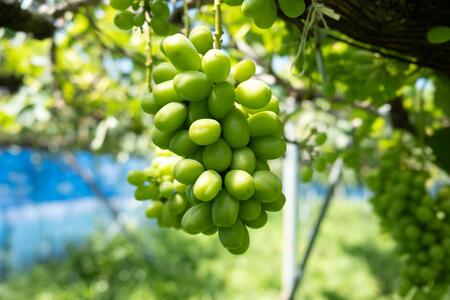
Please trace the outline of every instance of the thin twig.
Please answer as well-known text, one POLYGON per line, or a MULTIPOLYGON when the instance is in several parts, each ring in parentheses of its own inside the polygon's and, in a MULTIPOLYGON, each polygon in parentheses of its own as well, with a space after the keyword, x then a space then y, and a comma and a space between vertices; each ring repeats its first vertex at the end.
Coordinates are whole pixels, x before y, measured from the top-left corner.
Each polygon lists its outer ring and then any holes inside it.
POLYGON ((151 85, 152 77, 152 66, 153 62, 152 45, 152 30, 150 24, 151 19, 150 8, 150 1, 146 0, 144 4, 144 8, 145 12, 143 12, 147 14, 146 20, 148 33, 147 34, 147 41, 146 50, 147 56, 145 66, 146 66, 147 74, 147 79, 148 91, 151 92, 152 90, 152 83, 151 85))
POLYGON ((187 10, 189 9, 188 4, 188 0, 184 0, 183 2, 183 6, 184 22, 184 33, 187 37, 189 35, 190 27, 189 11, 187 10))
POLYGON ((221 38, 223 33, 222 29, 221 10, 221 0, 214 0, 215 23, 214 43, 214 48, 216 49, 220 49, 221 47, 221 38))

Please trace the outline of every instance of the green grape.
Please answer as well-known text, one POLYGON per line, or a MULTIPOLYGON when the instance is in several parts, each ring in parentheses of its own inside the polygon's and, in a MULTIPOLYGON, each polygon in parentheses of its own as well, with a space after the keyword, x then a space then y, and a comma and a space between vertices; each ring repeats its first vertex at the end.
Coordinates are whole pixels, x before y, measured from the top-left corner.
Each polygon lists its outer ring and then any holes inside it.
MULTIPOLYGON (((167 104, 160 109, 155 115, 154 120, 154 124, 156 128, 163 132, 172 132, 176 130, 183 124, 186 119, 187 115, 187 109, 185 105, 181 103, 176 102, 172 102, 167 104)), ((190 136, 190 130, 189 133, 190 136)))
POLYGON ((208 107, 209 111, 214 118, 219 119, 223 118, 233 109, 235 100, 235 91, 234 86, 227 82, 222 82, 220 83, 216 83, 208 99, 208 107))
POLYGON ((160 0, 156 0, 158 1, 153 1, 150 7, 150 9, 153 15, 159 18, 165 18, 169 17, 170 13, 170 11, 167 3, 165 2, 167 1, 160 0))
MULTIPOLYGON (((187 185, 180 182, 176 180, 173 181, 173 186, 175 191, 180 194, 185 194, 187 187, 187 185)), ((175 171, 174 172, 175 174, 175 171)))
POLYGON ((414 240, 418 239, 419 238, 421 233, 419 228, 418 227, 413 225, 409 225, 405 230, 405 234, 409 239, 414 240))
POLYGON ((244 224, 249 227, 255 229, 257 229, 263 227, 267 222, 268 218, 267 213, 263 210, 262 209, 260 215, 256 218, 252 220, 244 220, 244 224))
POLYGON ((251 137, 259 137, 267 135, 271 135, 275 133, 283 130, 283 126, 281 121, 275 113, 268 111, 262 111, 264 112, 259 112, 248 117, 248 121, 250 132, 251 137))
POLYGON ((161 182, 159 187, 160 195, 163 198, 169 199, 172 198, 173 194, 173 187, 172 182, 168 181, 164 181, 162 182, 161 182))
POLYGON ((424 206, 421 206, 417 208, 415 214, 419 221, 426 223, 428 223, 433 219, 434 215, 431 209, 428 208, 424 206))
POLYGON ((158 219, 158 225, 162 227, 174 227, 177 223, 177 216, 171 212, 170 207, 166 204, 164 204, 160 215, 158 219))
POLYGON ((189 136, 192 141, 197 144, 202 146, 209 145, 215 143, 219 139, 221 132, 221 128, 220 123, 213 119, 200 119, 192 123, 189 128, 189 136))
POLYGON ((261 211, 261 202, 252 198, 246 201, 241 201, 239 205, 239 218, 243 220, 253 220, 257 218, 260 215, 261 211))
POLYGON ((432 245, 429 250, 429 254, 432 260, 443 260, 445 257, 445 252, 443 248, 441 246, 437 245, 432 245))
POLYGON ((247 234, 244 234, 244 239, 243 243, 239 248, 233 249, 227 249, 229 252, 235 255, 239 255, 245 253, 248 249, 250 244, 250 240, 249 235, 247 229, 246 230, 247 234))
POLYGON ((241 8, 242 12, 245 16, 252 17, 255 24, 257 26, 264 29, 270 28, 275 21, 277 16, 277 6, 274 0, 244 0, 241 8))
POLYGON ((282 193, 275 201, 269 202, 263 202, 262 204, 262 208, 266 211, 275 212, 279 211, 283 208, 286 201, 286 197, 282 193))
POLYGON ((132 5, 133 1, 134 0, 110 0, 110 6, 117 10, 125 10, 132 5))
POLYGON ((149 218, 158 218, 160 215, 162 211, 164 205, 162 202, 158 201, 152 201, 145 211, 145 215, 149 218))
POLYGON ((155 86, 154 87, 152 92, 153 92, 154 101, 155 101, 157 105, 162 106, 172 102, 180 102, 183 100, 181 97, 176 91, 174 87, 174 83, 173 80, 169 80, 160 83, 155 86))
POLYGON ((271 99, 267 105, 259 109, 256 109, 244 108, 246 112, 247 112, 250 114, 255 114, 259 112, 268 111, 270 111, 275 113, 278 115, 280 111, 279 106, 279 99, 274 95, 272 95, 271 99))
POLYGON ((317 157, 314 162, 314 166, 317 171, 320 172, 324 172, 326 170, 327 164, 326 160, 320 157, 317 157))
POLYGON ((190 31, 189 37, 190 41, 191 41, 199 53, 203 55, 204 54, 213 47, 213 37, 211 32, 208 27, 204 26, 198 26, 194 28, 190 31))
POLYGON ((187 186, 185 195, 188 202, 191 206, 197 205, 198 204, 203 202, 196 198, 193 192, 193 185, 188 185, 190 186, 187 186))
POLYGON ((203 158, 202 160, 203 152, 204 148, 202 147, 201 146, 198 150, 188 157, 195 160, 203 164, 203 158))
POLYGON ((184 212, 187 205, 187 201, 185 197, 183 195, 179 194, 175 194, 173 198, 168 201, 167 204, 169 207, 172 213, 177 215, 182 213, 184 212))
POLYGON ((114 20, 114 24, 120 29, 124 30, 128 30, 132 29, 134 22, 133 24, 133 19, 134 15, 131 12, 125 11, 121 12, 120 12, 115 16, 114 20))
POLYGON ((179 72, 172 64, 167 62, 163 62, 154 67, 152 71, 152 77, 153 81, 157 84, 167 81, 172 80, 179 72))
POLYGON ((170 141, 172 137, 172 134, 170 133, 166 133, 159 130, 155 127, 154 126, 151 130, 151 137, 152 141, 154 144, 162 149, 168 149, 169 147, 170 141))
POLYGON ((152 115, 156 114, 161 107, 156 103, 154 99, 153 94, 148 94, 142 99, 141 106, 142 110, 147 113, 152 115))
POLYGON ((202 154, 202 160, 206 168, 220 172, 225 171, 229 166, 231 162, 232 158, 232 152, 230 148, 226 142, 222 139, 219 139, 214 143, 205 147, 202 154))
POLYGON ((217 194, 218 194, 222 187, 222 179, 220 175, 216 171, 210 170, 206 170, 199 176, 194 185, 193 192, 196 198, 202 201, 210 201, 215 198, 217 194))
POLYGON ((231 227, 219 228, 219 237, 220 241, 225 248, 230 249, 237 249, 241 247, 244 243, 247 235, 248 237, 248 231, 242 221, 238 219, 231 227))
POLYGON ((211 114, 210 114, 207 106, 206 101, 200 101, 192 102, 193 101, 189 102, 188 111, 188 124, 190 125, 194 122, 201 119, 209 119, 211 118, 211 114))
POLYGON ((248 173, 244 171, 240 170, 232 170, 226 173, 224 183, 225 183, 225 187, 228 193, 234 198, 240 200, 246 200, 250 198, 254 194, 255 190, 255 183, 253 177, 248 173))
POLYGON ((239 201, 233 198, 223 189, 216 197, 213 202, 212 211, 212 220, 214 225, 218 227, 229 227, 233 225, 236 221, 238 216, 239 210, 240 204, 239 206, 239 201))
POLYGON ((258 158, 270 160, 271 159, 276 159, 281 157, 285 153, 286 149, 286 144, 284 140, 280 138, 267 136, 263 137, 253 138, 250 142, 250 147, 258 158))
POLYGON ((134 26, 140 27, 144 25, 145 21, 145 13, 143 12, 141 13, 135 14, 133 18, 133 22, 134 26))
POLYGON ((212 227, 212 207, 210 203, 200 203, 193 206, 187 210, 182 219, 181 224, 182 229, 191 234, 196 234, 207 230, 212 227))
POLYGON ((301 172, 300 176, 302 181, 305 182, 310 182, 312 180, 313 176, 313 170, 310 166, 306 165, 302 167, 300 172, 301 172))
POLYGON ((140 3, 138 2, 134 2, 131 6, 133 11, 138 11, 140 8, 140 3))
POLYGON ((296 18, 303 14, 305 10, 305 4, 304 0, 278 0, 281 11, 287 16, 291 18, 296 18))
POLYGON ((249 108, 256 109, 261 108, 267 105, 270 101, 272 95, 270 87, 262 81, 254 79, 250 79, 240 83, 236 89, 236 100, 242 105, 249 108))
POLYGON ((191 141, 189 137, 189 133, 188 130, 180 130, 172 137, 169 143, 169 149, 174 153, 181 156, 188 156, 195 152, 198 148, 198 145, 191 141))
POLYGON ((214 226, 211 227, 204 231, 202 231, 203 234, 208 236, 213 235, 218 231, 218 228, 214 226))
POLYGON ((232 109, 221 122, 223 129, 222 133, 224 138, 229 145, 233 148, 239 148, 243 147, 247 145, 250 139, 250 132, 248 124, 246 119, 244 115, 237 109, 232 109))
POLYGON ((253 175, 255 186, 255 191, 253 197, 258 200, 262 202, 270 202, 275 201, 279 198, 281 194, 282 186, 280 179, 276 175, 269 171, 256 171, 253 175))
POLYGON ((155 199, 158 197, 159 192, 158 188, 152 185, 153 186, 140 185, 142 186, 138 186, 134 194, 135 199, 140 201, 144 200, 155 199))
POLYGON ((201 67, 201 59, 196 49, 190 40, 181 34, 176 34, 166 37, 163 41, 163 46, 164 52, 167 57, 170 61, 177 69, 182 70, 199 70, 201 67))
POLYGON ((153 17, 150 21, 150 25, 156 35, 163 36, 167 36, 170 32, 170 27, 168 21, 163 18, 157 17, 153 17))
POLYGON ((265 170, 270 171, 270 168, 268 164, 265 160, 258 158, 256 158, 255 168, 256 172, 258 170, 265 170))
POLYGON ((315 144, 319 146, 324 144, 326 142, 327 138, 327 134, 325 133, 317 133, 319 134, 315 135, 314 142, 315 140, 315 144))
POLYGON ((232 158, 231 162, 230 169, 235 170, 241 170, 245 171, 250 174, 254 172, 256 165, 256 158, 253 152, 250 148, 246 147, 241 147, 243 148, 238 148, 233 150, 232 154, 232 158))
POLYGON ((127 180, 130 184, 137 186, 143 185, 147 179, 147 174, 146 176, 145 172, 138 170, 133 170, 128 173, 127 180))
POLYGON ((199 101, 206 100, 209 96, 211 92, 212 88, 212 84, 204 73, 197 71, 187 71, 177 74, 173 81, 176 92, 180 95, 183 99, 191 101, 199 101))
POLYGON ((202 60, 202 69, 209 79, 214 82, 224 82, 227 78, 230 72, 231 67, 231 63, 227 55, 223 51, 216 49, 211 49, 205 54, 202 60))
POLYGON ((248 80, 255 74, 256 70, 256 66, 254 62, 252 60, 248 59, 244 59, 234 66, 233 73, 233 78, 238 82, 243 82, 248 80))
POLYGON ((198 178, 205 170, 202 164, 195 160, 191 159, 182 159, 175 164, 173 173, 176 180, 184 184, 194 184, 198 178))

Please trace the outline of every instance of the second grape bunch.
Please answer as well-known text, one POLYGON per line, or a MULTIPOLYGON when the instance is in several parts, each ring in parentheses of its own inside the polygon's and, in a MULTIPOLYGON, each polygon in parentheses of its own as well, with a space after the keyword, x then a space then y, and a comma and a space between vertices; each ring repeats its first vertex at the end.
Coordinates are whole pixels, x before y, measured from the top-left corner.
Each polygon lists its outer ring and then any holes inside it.
MULTIPOLYGON (((221 244, 233 254, 242 254, 248 249, 250 240, 247 227, 256 228, 264 226, 267 220, 267 211, 280 211, 285 201, 280 180, 277 175, 271 172, 267 161, 279 158, 285 153, 286 144, 283 138, 283 127, 279 117, 279 100, 273 95, 269 86, 260 80, 252 78, 256 69, 255 64, 250 60, 243 60, 236 65, 231 75, 231 62, 226 53, 218 49, 213 49, 213 35, 207 27, 200 26, 193 29, 188 37, 181 34, 176 34, 166 37, 161 44, 161 49, 168 60, 156 66, 152 72, 153 92, 141 102, 144 112, 154 115, 154 126, 151 131, 152 140, 159 148, 169 150, 181 158, 173 167, 173 176, 177 183, 185 185, 184 196, 186 200, 185 210, 173 215, 174 227, 180 226, 183 230, 191 234, 203 233, 210 235, 218 232, 221 244)), ((180 187, 169 196, 165 190, 164 198, 170 203, 170 197, 180 196, 180 187)), ((153 213, 152 217, 158 217, 157 213, 153 213)))

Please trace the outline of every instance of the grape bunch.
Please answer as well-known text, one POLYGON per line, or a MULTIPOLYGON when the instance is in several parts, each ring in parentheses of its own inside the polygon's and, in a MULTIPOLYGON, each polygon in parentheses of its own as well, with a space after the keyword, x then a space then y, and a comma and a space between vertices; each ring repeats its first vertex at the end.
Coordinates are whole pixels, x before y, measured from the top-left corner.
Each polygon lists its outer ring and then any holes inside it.
POLYGON ((180 160, 180 157, 174 155, 169 151, 159 151, 159 155, 154 159, 149 167, 144 170, 133 170, 128 173, 128 182, 136 187, 134 195, 135 199, 141 201, 148 200, 152 200, 146 211, 146 216, 150 218, 156 218, 160 227, 172 227, 179 228, 181 225, 181 218, 184 213, 190 206, 185 197, 186 185, 175 180, 173 176, 173 169, 176 162, 180 160))
POLYGON ((368 178, 368 184, 374 193, 371 199, 374 209, 380 218, 383 229, 390 233, 397 243, 399 253, 404 257, 404 266, 402 272, 402 282, 399 288, 399 294, 404 297, 410 293, 415 300, 428 299, 441 299, 447 290, 450 277, 450 262, 448 258, 450 254, 450 187, 443 187, 436 197, 431 197, 426 188, 426 183, 431 174, 421 166, 417 165, 418 158, 404 153, 401 149, 393 148, 383 154, 379 169, 368 178))
MULTIPOLYGON (((241 6, 241 10, 244 15, 251 18, 256 26, 263 29, 267 29, 271 27, 276 20, 277 16, 277 1, 273 0, 223 0, 223 2, 231 6, 241 6)), ((296 18, 303 14, 305 10, 305 4, 304 0, 278 0, 278 4, 282 12, 287 16, 291 18, 296 18)))
POLYGON ((313 179, 314 170, 320 173, 324 172, 327 168, 328 164, 334 162, 336 159, 336 155, 333 153, 327 153, 319 152, 318 148, 323 145, 324 145, 328 137, 326 133, 319 131, 315 128, 313 128, 308 135, 304 140, 300 142, 300 149, 303 149, 305 153, 304 157, 309 157, 303 161, 300 172, 300 179, 304 182, 309 182, 313 179))
POLYGON ((154 0, 147 2, 140 0, 110 0, 110 6, 119 11, 114 18, 115 25, 120 29, 125 30, 129 30, 135 27, 142 27, 146 21, 146 11, 150 19, 149 24, 155 34, 165 36, 169 34, 170 28, 168 19, 170 14, 169 6, 165 0, 154 0))
POLYGON ((245 253, 249 245, 249 234, 247 228, 259 228, 265 225, 267 218, 267 211, 280 211, 285 201, 280 180, 270 169, 267 161, 281 157, 287 148, 283 136, 283 126, 278 116, 279 110, 279 101, 272 93, 270 87, 260 80, 252 79, 256 68, 252 60, 242 60, 234 68, 230 77, 231 63, 226 53, 217 49, 212 49, 213 41, 212 32, 206 27, 200 26, 193 29, 188 37, 181 34, 176 34, 166 37, 161 43, 161 50, 170 62, 163 62, 156 66, 152 72, 153 90, 142 102, 142 110, 154 116, 154 126, 151 130, 151 136, 154 144, 160 148, 168 150, 182 158, 173 166, 173 179, 186 186, 185 197, 188 208, 182 215, 180 224, 182 229, 191 234, 213 234, 218 231, 220 243, 233 254, 245 253))

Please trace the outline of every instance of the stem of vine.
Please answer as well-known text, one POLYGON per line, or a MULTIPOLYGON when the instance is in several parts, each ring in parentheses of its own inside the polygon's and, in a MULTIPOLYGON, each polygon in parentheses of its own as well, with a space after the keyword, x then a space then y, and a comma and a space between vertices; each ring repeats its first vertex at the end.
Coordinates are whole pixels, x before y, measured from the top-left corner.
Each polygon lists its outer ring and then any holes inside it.
POLYGON ((222 29, 221 10, 221 0, 214 0, 215 23, 214 43, 214 48, 216 49, 220 49, 221 47, 221 38, 223 33, 222 29))
POLYGON ((150 12, 150 1, 146 0, 144 4, 144 11, 145 11, 147 15, 146 20, 148 33, 147 38, 147 43, 146 48, 147 56, 145 65, 147 70, 147 83, 148 91, 151 92, 152 90, 151 80, 152 74, 152 65, 153 61, 152 54, 152 32, 150 24, 151 17, 150 12))
POLYGON ((184 32, 187 37, 189 35, 190 25, 189 15, 188 8, 188 0, 184 0, 183 2, 183 6, 184 22, 184 32))

